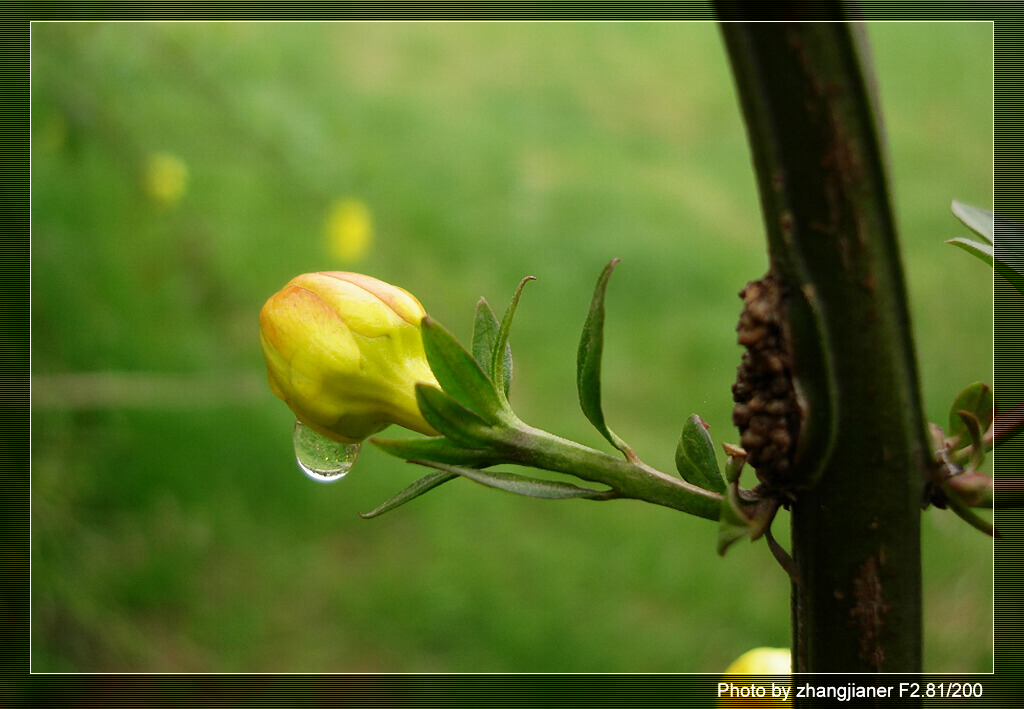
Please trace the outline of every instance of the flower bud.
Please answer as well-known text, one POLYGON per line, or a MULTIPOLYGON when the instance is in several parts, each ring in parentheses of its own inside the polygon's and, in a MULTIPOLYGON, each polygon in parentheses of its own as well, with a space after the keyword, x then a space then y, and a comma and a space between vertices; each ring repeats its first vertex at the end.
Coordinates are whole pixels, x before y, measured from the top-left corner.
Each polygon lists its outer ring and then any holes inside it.
POLYGON ((326 437, 340 442, 356 443, 394 423, 428 435, 438 435, 419 412, 414 387, 420 382, 438 386, 425 356, 420 325, 425 312, 418 300, 406 291, 366 275, 344 272, 321 272, 297 276, 265 303, 260 314, 260 340, 268 367, 268 378, 272 391, 288 405, 302 423, 326 437))

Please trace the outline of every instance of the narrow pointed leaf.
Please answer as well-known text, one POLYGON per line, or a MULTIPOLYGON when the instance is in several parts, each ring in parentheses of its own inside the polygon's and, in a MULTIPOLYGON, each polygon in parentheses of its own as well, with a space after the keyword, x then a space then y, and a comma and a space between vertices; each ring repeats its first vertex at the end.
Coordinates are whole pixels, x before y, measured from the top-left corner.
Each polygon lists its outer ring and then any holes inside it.
POLYGON ((598 280, 584 327, 578 351, 577 362, 577 384, 581 408, 588 419, 606 439, 629 459, 636 457, 630 447, 609 428, 605 421, 601 401, 601 363, 603 347, 604 301, 608 280, 619 259, 612 259, 604 269, 598 280))
POLYGON ((959 237, 945 241, 960 248, 975 256, 989 265, 993 266, 993 248, 991 244, 986 244, 982 242, 963 237, 959 237))
POLYGON ((362 518, 367 519, 374 518, 394 509, 426 493, 444 483, 459 477, 457 474, 443 471, 436 471, 421 478, 408 486, 373 510, 367 513, 359 513, 362 518))
POLYGON ((500 459, 494 452, 483 449, 461 447, 448 439, 439 437, 429 438, 406 438, 392 439, 375 437, 368 440, 388 454, 407 460, 416 459, 473 467, 484 467, 498 463, 500 459))
POLYGON ((675 455, 676 468, 683 479, 706 490, 721 493, 725 492, 726 482, 721 473, 715 456, 713 442, 699 415, 693 413, 684 424, 675 455))
POLYGON ((953 200, 951 209, 955 216, 966 226, 987 242, 990 247, 993 243, 994 233, 994 212, 953 200))
MULTIPOLYGON (((494 348, 499 336, 500 325, 493 311, 485 299, 481 297, 476 310, 472 343, 473 357, 484 371, 490 373, 493 360, 494 348)), ((506 343, 503 361, 503 390, 507 400, 512 377, 512 360, 511 347, 506 343)))
POLYGON ((507 309, 500 324, 497 337, 493 345, 490 369, 490 376, 497 390, 507 397, 508 385, 510 383, 511 365, 506 372, 505 362, 506 351, 509 347, 509 336, 512 322, 525 284, 532 280, 536 280, 535 276, 527 276, 521 280, 507 309))
POLYGON ((480 416, 465 407, 446 393, 430 385, 424 384, 416 384, 417 403, 423 416, 436 430, 455 443, 468 448, 478 448, 486 445, 490 438, 491 428, 480 416))
POLYGON ((425 352, 432 371, 445 392, 465 407, 473 411, 490 423, 496 422, 503 405, 492 383, 476 361, 441 324, 428 316, 423 318, 421 327, 425 352))
POLYGON ((537 479, 510 473, 459 467, 425 461, 413 461, 444 471, 462 476, 484 485, 523 496, 542 499, 582 499, 603 500, 612 499, 617 496, 613 490, 600 491, 560 482, 537 479))

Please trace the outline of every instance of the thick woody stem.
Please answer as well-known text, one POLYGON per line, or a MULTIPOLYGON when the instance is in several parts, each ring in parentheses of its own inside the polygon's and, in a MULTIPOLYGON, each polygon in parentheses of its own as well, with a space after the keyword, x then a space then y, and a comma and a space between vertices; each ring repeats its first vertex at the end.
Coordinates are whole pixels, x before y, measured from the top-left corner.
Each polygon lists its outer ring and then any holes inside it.
MULTIPOLYGON (((844 23, 749 24, 750 3, 717 2, 717 9, 722 26, 747 125, 765 218, 772 268, 788 295, 780 313, 789 328, 789 363, 802 411, 792 465, 784 484, 796 496, 792 504, 792 553, 802 583, 793 585, 793 670, 816 672, 916 672, 921 670, 921 568, 919 522, 923 488, 933 461, 927 440, 894 221, 890 209, 879 124, 859 27, 844 23)), ((845 3, 830 3, 838 17, 844 15, 845 3)))

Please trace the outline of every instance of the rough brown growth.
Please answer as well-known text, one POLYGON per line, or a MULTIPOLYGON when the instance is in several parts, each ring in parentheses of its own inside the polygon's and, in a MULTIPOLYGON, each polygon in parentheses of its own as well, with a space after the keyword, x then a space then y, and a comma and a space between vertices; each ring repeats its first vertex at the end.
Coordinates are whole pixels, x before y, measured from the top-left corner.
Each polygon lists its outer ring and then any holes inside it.
POLYGON ((791 378, 791 365, 781 312, 786 298, 781 281, 770 271, 763 279, 749 282, 739 293, 745 304, 737 326, 738 342, 746 348, 737 372, 737 379, 732 388, 734 402, 733 422, 740 431, 740 444, 747 452, 747 462, 756 470, 759 480, 770 489, 781 491, 789 488, 789 474, 800 421, 799 409, 791 378))

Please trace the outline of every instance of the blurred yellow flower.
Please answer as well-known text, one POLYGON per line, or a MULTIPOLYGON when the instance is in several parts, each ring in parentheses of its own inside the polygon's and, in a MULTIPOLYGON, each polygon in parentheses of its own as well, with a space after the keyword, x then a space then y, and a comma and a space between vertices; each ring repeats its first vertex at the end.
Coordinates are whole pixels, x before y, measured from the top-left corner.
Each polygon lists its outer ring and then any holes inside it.
POLYGON ((330 252, 335 258, 342 262, 356 262, 368 251, 373 236, 371 214, 367 205, 358 199, 346 198, 335 202, 331 207, 326 224, 326 235, 330 252))
POLYGON ((782 708, 792 706, 789 682, 759 683, 755 685, 748 679, 728 675, 758 674, 765 675, 789 675, 791 671, 791 654, 788 649, 762 647, 753 649, 743 654, 729 665, 721 682, 730 684, 730 689, 719 693, 717 704, 718 709, 729 709, 782 708), (770 688, 773 683, 778 693, 773 693, 770 688), (785 699, 781 696, 785 691, 785 699))
POLYGON ((143 178, 144 189, 149 198, 159 205, 165 207, 174 207, 184 195, 187 189, 188 169, 184 162, 172 154, 166 153, 156 153, 150 155, 146 162, 143 178))
POLYGON ((439 435, 421 415, 415 395, 415 384, 423 382, 440 388, 425 357, 420 326, 425 312, 419 301, 405 290, 366 275, 344 272, 321 272, 297 276, 265 303, 260 314, 260 340, 268 367, 268 378, 272 391, 288 405, 302 423, 329 439, 345 443, 356 443, 394 423, 428 435, 439 435))

